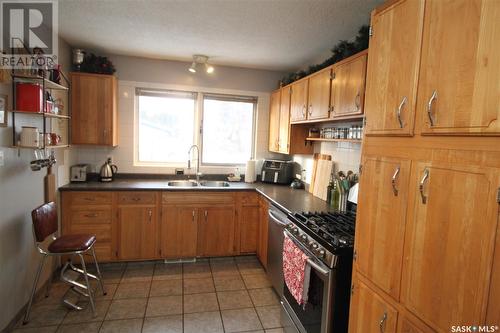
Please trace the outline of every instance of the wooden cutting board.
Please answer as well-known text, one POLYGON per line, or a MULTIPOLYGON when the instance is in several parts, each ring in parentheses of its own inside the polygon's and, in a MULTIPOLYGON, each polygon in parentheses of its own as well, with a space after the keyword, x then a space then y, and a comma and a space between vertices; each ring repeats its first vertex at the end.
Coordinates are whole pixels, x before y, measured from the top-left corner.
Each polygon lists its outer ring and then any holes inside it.
POLYGON ((331 174, 333 169, 333 161, 323 159, 319 159, 317 162, 316 172, 314 184, 313 189, 313 195, 325 201, 327 197, 327 189, 330 179, 331 174))
POLYGON ((313 156, 313 168, 310 185, 309 187, 309 191, 312 195, 314 193, 314 189, 316 182, 318 163, 321 160, 325 160, 329 161, 333 160, 331 155, 315 153, 313 156))

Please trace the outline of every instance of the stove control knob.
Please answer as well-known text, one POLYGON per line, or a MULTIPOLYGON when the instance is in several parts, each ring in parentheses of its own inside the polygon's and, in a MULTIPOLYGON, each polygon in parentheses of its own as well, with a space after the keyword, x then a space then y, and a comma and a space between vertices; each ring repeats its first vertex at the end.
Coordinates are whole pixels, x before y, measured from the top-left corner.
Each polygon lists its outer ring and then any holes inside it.
POLYGON ((307 242, 308 238, 306 237, 308 236, 304 234, 302 235, 301 236, 302 241, 307 242))
POLYGON ((318 248, 318 244, 313 242, 310 244, 311 249, 313 250, 317 250, 318 248))
POLYGON ((295 228, 292 228, 292 233, 294 234, 298 234, 299 233, 299 229, 297 227, 293 227, 295 228))
POLYGON ((319 258, 324 258, 325 256, 325 251, 322 249, 318 250, 317 249, 316 254, 317 254, 319 258))

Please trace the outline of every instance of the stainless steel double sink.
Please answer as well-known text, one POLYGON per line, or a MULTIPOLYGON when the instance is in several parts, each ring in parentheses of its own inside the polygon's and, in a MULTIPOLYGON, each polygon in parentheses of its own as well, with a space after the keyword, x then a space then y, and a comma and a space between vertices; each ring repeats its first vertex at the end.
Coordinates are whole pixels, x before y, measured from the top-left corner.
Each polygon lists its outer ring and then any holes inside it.
POLYGON ((166 185, 173 187, 195 187, 199 186, 202 187, 230 187, 230 186, 229 182, 225 181, 202 181, 198 182, 189 180, 180 180, 176 181, 169 181, 166 185))

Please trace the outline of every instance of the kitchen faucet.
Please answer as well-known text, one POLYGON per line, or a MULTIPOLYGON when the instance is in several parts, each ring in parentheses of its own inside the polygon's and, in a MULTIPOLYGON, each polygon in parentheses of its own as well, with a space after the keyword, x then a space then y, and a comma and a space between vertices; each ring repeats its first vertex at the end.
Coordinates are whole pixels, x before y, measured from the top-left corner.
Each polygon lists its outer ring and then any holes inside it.
POLYGON ((199 160, 200 154, 199 148, 197 145, 193 145, 189 148, 188 153, 188 169, 191 169, 191 152, 195 147, 197 151, 197 155, 196 176, 196 181, 199 182, 200 180, 201 173, 199 172, 200 162, 200 158, 199 160))

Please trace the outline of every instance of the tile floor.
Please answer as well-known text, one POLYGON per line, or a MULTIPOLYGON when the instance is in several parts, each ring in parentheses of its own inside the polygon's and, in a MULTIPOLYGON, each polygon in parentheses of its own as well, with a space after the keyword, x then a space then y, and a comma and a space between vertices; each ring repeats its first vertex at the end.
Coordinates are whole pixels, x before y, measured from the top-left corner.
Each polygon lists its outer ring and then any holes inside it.
POLYGON ((107 296, 97 293, 97 316, 93 318, 90 306, 82 311, 69 310, 60 303, 62 296, 67 289, 67 285, 60 283, 53 283, 50 297, 37 300, 33 307, 30 322, 26 325, 19 324, 14 331, 18 333, 85 332, 154 333, 158 332, 173 333, 265 332, 272 333, 282 333, 279 317, 279 301, 261 265, 255 256, 230 258, 215 258, 199 260, 195 263, 175 264, 166 264, 159 262, 120 263, 101 265, 107 296))

